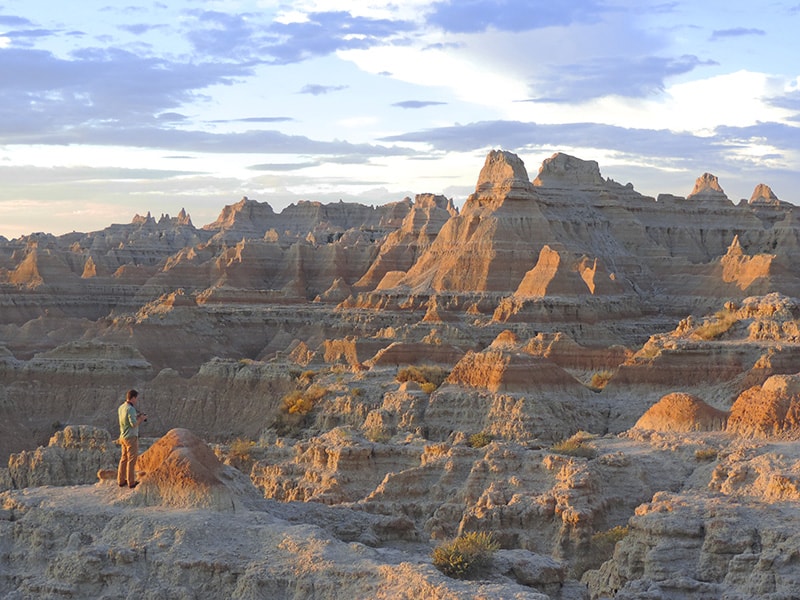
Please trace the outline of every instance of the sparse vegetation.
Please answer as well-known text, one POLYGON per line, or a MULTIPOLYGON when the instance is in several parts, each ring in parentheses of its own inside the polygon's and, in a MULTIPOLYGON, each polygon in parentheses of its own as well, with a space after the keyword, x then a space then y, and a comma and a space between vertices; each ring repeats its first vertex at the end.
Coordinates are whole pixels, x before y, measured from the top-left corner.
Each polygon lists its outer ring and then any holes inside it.
POLYGON ((484 532, 471 532, 460 535, 452 541, 441 544, 434 549, 431 556, 434 566, 447 576, 462 579, 467 578, 478 573, 484 568, 490 564, 492 556, 499 547, 492 533, 484 532))
POLYGON ((306 370, 301 372, 300 372, 297 378, 299 384, 305 386, 309 386, 313 381, 317 374, 314 370, 306 370))
POLYGON ((309 414, 320 399, 326 394, 328 390, 322 386, 316 385, 311 385, 305 390, 295 390, 286 395, 283 399, 283 404, 285 409, 288 414, 297 414, 303 416, 309 414))
POLYGON ((468 445, 473 448, 481 448, 486 446, 492 441, 493 437, 491 434, 482 431, 474 434, 470 435, 468 439, 468 445))
POLYGON ((731 328, 737 320, 736 314, 727 310, 723 310, 715 313, 714 317, 705 319, 703 323, 695 329, 695 336, 704 340, 711 340, 719 338, 731 328))
POLYGON ((241 462, 249 461, 251 457, 251 450, 256 445, 254 441, 241 438, 237 438, 231 442, 228 453, 229 459, 241 462))
POLYGON ((604 559, 610 558, 613 553, 616 543, 626 537, 629 533, 629 527, 625 526, 617 526, 608 530, 594 533, 591 539, 591 543, 593 554, 604 559))
POLYGON ((590 387, 595 390, 600 390, 604 389, 608 382, 610 381, 614 374, 614 372, 610 370, 604 370, 596 372, 592 376, 590 382, 590 387))
POLYGON ((425 382, 420 385, 421 390, 426 393, 428 394, 432 394, 438 387, 435 383, 429 382, 425 382))
POLYGON ((442 384, 449 374, 448 370, 442 367, 433 365, 412 365, 399 370, 396 376, 396 380, 401 383, 408 381, 413 381, 419 384, 422 389, 427 393, 431 393, 442 384))
POLYGON ((597 454, 597 450, 586 442, 592 438, 587 436, 586 432, 580 432, 567 439, 558 442, 551 447, 552 452, 559 454, 590 459, 594 458, 597 454))
POLYGON ((283 399, 283 405, 287 414, 307 415, 313 408, 313 402, 304 396, 303 392, 299 390, 295 390, 286 395, 283 399))
POLYGON ((304 390, 294 390, 285 395, 282 399, 282 411, 275 425, 278 432, 283 435, 292 434, 297 433, 306 423, 310 414, 322 398, 328 393, 328 389, 319 385, 313 384, 304 390))
POLYGON ((718 455, 718 451, 713 448, 703 448, 695 451, 694 455, 696 460, 702 461, 706 461, 715 460, 718 455))
POLYGON ((391 439, 391 435, 382 427, 378 425, 374 425, 367 428, 364 432, 365 438, 374 443, 386 443, 391 439))

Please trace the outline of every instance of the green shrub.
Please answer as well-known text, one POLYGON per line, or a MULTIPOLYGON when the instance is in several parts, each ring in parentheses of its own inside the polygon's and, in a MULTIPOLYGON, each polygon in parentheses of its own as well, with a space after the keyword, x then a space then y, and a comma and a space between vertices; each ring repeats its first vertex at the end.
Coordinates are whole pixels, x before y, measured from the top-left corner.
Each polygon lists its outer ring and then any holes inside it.
POLYGON ((468 445, 473 448, 480 448, 484 447, 490 443, 493 439, 492 435, 486 432, 481 432, 470 435, 468 439, 468 445))
POLYGON ((450 577, 462 579, 473 575, 490 564, 492 556, 499 546, 491 533, 481 532, 470 532, 461 535, 453 540, 439 545, 433 551, 431 556, 434 566, 444 574, 450 577))

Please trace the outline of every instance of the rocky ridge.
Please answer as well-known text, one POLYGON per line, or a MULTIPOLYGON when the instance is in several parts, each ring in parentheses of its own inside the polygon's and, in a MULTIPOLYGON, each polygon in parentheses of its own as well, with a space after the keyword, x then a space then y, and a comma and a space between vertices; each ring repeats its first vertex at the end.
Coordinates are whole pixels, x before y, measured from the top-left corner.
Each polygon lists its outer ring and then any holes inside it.
POLYGON ((128 590, 249 598, 272 594, 331 599, 344 589, 353 597, 632 598, 782 598, 793 592, 797 541, 784 527, 798 517, 798 422, 800 318, 796 208, 759 183, 749 201, 731 202, 715 175, 703 174, 686 198, 664 194, 652 199, 602 176, 598 163, 558 153, 544 162, 532 182, 519 156, 493 150, 461 211, 445 196, 424 193, 383 207, 303 202, 276 213, 268 204, 248 199, 224 208, 216 222, 197 229, 188 214, 139 217, 92 234, 36 235, 0 242, 0 454, 10 459, 0 478, 0 591, 22 597, 112 597, 128 590), (116 406, 127 387, 137 387, 148 414, 141 486, 127 495, 100 473, 113 468, 119 453, 112 439, 116 406), (502 548, 480 579, 462 582, 445 577, 431 565, 431 548, 455 535, 491 531, 502 548))

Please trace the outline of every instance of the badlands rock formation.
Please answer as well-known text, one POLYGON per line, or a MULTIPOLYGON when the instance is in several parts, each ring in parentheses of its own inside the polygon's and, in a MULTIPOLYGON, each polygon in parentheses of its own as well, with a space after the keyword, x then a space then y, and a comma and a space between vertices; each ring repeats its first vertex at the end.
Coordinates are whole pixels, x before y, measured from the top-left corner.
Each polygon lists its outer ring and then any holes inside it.
POLYGON ((599 164, 559 153, 544 161, 533 181, 519 156, 492 150, 462 208, 439 194, 425 193, 380 207, 302 202, 277 213, 268 203, 247 198, 223 208, 217 220, 198 229, 187 214, 138 217, 97 232, 0 238, 0 457, 0 595, 11 598, 157 597, 450 598, 789 598, 796 594, 800 542, 793 532, 800 515, 800 275, 800 233, 795 206, 759 182, 749 200, 731 201, 714 174, 701 174, 687 196, 647 196, 601 175, 599 164), (110 475, 118 459, 116 408, 132 386, 150 418, 142 428, 141 486, 119 490, 110 475), (468 532, 491 532, 500 546, 488 568, 473 580, 453 580, 435 569, 430 555, 435 546, 468 532))

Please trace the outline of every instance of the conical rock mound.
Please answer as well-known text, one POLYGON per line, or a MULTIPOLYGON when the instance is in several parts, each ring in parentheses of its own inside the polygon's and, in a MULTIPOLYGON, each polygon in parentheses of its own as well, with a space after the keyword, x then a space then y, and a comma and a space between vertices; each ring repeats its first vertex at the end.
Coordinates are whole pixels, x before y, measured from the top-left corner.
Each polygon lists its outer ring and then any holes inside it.
POLYGON ((692 394, 676 392, 665 395, 638 420, 633 428, 660 431, 682 432, 701 431, 719 431, 724 429, 727 417, 727 413, 711 406, 692 394))
POLYGON ((532 186, 523 162, 518 156, 508 151, 492 150, 487 156, 483 167, 479 175, 475 193, 471 197, 471 201, 480 201, 484 199, 500 200, 509 197, 525 197, 530 193, 532 186))
POLYGON ((780 206, 780 201, 771 188, 767 184, 760 183, 755 187, 748 204, 774 205, 780 206))
POLYGON ((132 503, 151 506, 155 505, 191 508, 207 508, 225 511, 254 506, 260 498, 259 493, 246 476, 233 468, 222 464, 205 442, 186 429, 177 428, 171 430, 151 446, 137 461, 137 470, 143 473, 142 481, 131 499, 132 503))

